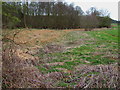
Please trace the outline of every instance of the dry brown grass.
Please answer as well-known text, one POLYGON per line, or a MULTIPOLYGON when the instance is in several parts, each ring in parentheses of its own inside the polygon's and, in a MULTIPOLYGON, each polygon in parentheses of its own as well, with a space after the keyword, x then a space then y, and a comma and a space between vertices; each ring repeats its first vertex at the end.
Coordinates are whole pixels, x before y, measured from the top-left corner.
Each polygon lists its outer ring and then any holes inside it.
POLYGON ((78 79, 71 80, 71 82, 75 81, 79 84, 76 85, 76 87, 85 88, 117 88, 118 90, 119 86, 118 82, 119 80, 118 68, 117 64, 113 64, 111 65, 98 65, 94 66, 93 64, 93 66, 89 65, 91 66, 87 65, 81 65, 83 66, 76 67, 76 71, 74 71, 74 74, 77 75, 77 73, 81 73, 81 77, 78 79), (97 73, 99 74, 94 74, 97 73))
POLYGON ((7 87, 8 88, 39 88, 37 87, 41 88, 45 88, 50 87, 52 86, 48 83, 44 82, 46 80, 45 76, 40 73, 39 69, 38 69, 34 66, 35 64, 38 60, 39 59, 34 60, 36 59, 30 59, 29 57, 29 60, 25 58, 19 58, 21 57, 17 55, 16 52, 17 49, 16 48, 12 49, 14 48, 11 48, 7 49, 4 51, 2 57, 3 55, 3 75, 2 73, 3 79, 3 88, 7 87))
MULTIPOLYGON (((48 30, 21 30, 16 36, 14 39, 15 42, 19 44, 28 44, 26 45, 31 46, 40 45, 38 46, 42 45, 41 46, 46 44, 57 40, 65 34, 68 32, 62 31, 48 30)), ((12 39, 13 38, 13 34, 17 31, 15 30, 12 31, 11 30, 9 35, 7 35, 7 38, 12 39)), ((10 31, 6 32, 9 33, 9 32, 10 31)))
MULTIPOLYGON (((12 40, 14 39, 15 40, 9 43, 9 44, 6 42, 4 42, 3 46, 7 45, 9 47, 5 48, 2 52, 3 52, 3 72, 3 89, 4 87, 11 88, 38 88, 42 87, 43 88, 52 87, 51 84, 51 82, 46 82, 47 78, 52 77, 50 76, 54 74, 47 75, 44 75, 34 66, 40 64, 39 59, 38 57, 32 56, 32 53, 33 55, 35 49, 35 51, 39 50, 37 49, 42 47, 46 44, 50 44, 48 43, 56 41, 58 38, 63 37, 61 36, 67 33, 64 31, 45 30, 31 30, 33 31, 27 30, 22 30, 14 37, 16 30, 12 30, 7 32, 8 31, 2 32, 5 34, 6 32, 5 38, 8 38, 12 40), (29 46, 31 47, 26 47, 26 43, 29 46), (38 44, 40 45, 36 45, 36 41, 38 44), (18 46, 22 44, 22 47, 18 46), (24 46, 25 44, 25 48, 24 46), (31 52, 32 50, 33 52, 31 52)), ((51 47, 46 48, 47 49, 51 47)))

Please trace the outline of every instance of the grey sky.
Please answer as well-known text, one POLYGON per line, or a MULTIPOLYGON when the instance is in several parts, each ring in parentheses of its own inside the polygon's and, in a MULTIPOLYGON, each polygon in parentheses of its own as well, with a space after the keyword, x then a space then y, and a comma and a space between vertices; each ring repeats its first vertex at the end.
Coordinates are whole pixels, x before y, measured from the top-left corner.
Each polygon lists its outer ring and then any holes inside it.
POLYGON ((110 13, 110 17, 113 19, 118 20, 118 1, 120 0, 99 0, 101 1, 95 0, 63 0, 69 3, 73 2, 74 4, 81 7, 83 11, 85 11, 89 9, 91 7, 96 7, 98 9, 105 9, 109 11, 110 13))

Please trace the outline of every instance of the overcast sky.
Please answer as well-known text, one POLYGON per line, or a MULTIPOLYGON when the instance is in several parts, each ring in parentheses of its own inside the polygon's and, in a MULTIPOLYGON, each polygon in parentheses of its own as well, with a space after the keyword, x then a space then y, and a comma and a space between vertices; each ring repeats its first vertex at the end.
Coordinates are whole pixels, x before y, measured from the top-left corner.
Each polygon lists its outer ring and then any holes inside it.
POLYGON ((73 1, 74 5, 80 6, 84 12, 90 8, 91 7, 96 7, 98 9, 105 9, 109 11, 110 13, 110 17, 115 20, 118 20, 118 1, 120 1, 120 0, 99 0, 101 1, 95 0, 63 0, 69 3, 72 3, 73 1))

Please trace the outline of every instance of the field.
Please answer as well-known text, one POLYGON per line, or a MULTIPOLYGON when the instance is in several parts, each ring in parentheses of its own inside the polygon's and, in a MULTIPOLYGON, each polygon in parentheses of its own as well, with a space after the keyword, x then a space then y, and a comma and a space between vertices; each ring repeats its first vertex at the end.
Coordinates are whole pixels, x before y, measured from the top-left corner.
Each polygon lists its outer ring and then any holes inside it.
POLYGON ((60 30, 51 30, 45 29, 41 30, 33 29, 24 30, 26 29, 10 30, 3 30, 3 37, 4 35, 3 42, 3 78, 4 80, 3 87, 26 87, 55 87, 53 88, 61 87, 59 88, 66 87, 71 88, 75 87, 86 88, 115 88, 117 87, 118 77, 117 68, 118 68, 117 64, 118 60, 118 30, 116 25, 112 25, 114 27, 110 28, 95 29, 91 31, 85 31, 82 29, 60 30), (14 53, 11 57, 8 55, 8 52, 14 53), (12 49, 11 51, 9 50, 12 49), (10 71, 12 72, 7 72, 10 71), (14 78, 9 78, 12 77, 14 78))

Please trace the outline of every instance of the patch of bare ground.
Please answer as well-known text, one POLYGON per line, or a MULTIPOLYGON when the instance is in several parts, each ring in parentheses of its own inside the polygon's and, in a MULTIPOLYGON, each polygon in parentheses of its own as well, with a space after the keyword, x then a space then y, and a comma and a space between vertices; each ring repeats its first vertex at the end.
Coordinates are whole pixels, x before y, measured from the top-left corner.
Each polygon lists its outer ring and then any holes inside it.
POLYGON ((59 52, 64 50, 64 47, 63 47, 59 45, 46 45, 43 49, 43 50, 45 54, 50 53, 59 52))
POLYGON ((67 32, 70 31, 84 31, 86 29, 66 29, 62 30, 67 32))
MULTIPOLYGON (((103 30, 107 30, 109 28, 97 28, 93 29, 94 31, 103 30)), ((110 27, 109 29, 111 29, 110 27)))
POLYGON ((85 38, 80 38, 76 40, 71 42, 67 42, 67 45, 64 45, 65 49, 65 51, 68 49, 75 48, 81 45, 89 44, 93 44, 96 43, 96 39, 89 36, 88 34, 81 31, 80 33, 79 31, 79 35, 82 37, 83 37, 85 38))
MULTIPOLYGON (((68 32, 69 31, 87 31, 84 29, 65 29, 63 30, 68 32)), ((93 31, 100 30, 107 30, 109 28, 96 28, 92 29, 92 31, 95 30, 93 31)), ((90 31, 91 31, 91 30, 87 30, 90 31)), ((109 29, 111 29, 110 27, 109 29)))

